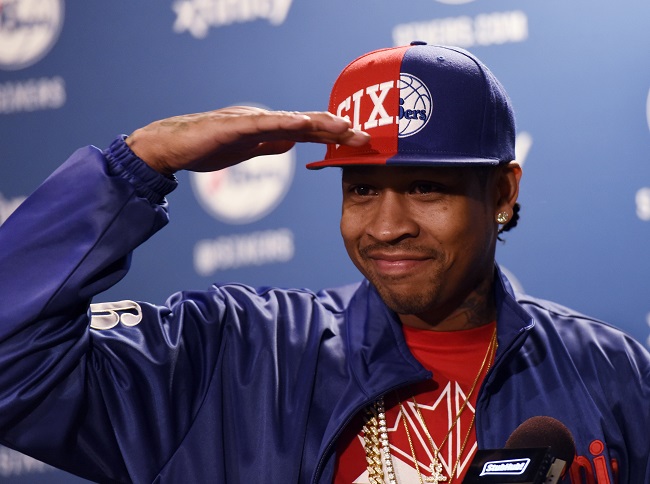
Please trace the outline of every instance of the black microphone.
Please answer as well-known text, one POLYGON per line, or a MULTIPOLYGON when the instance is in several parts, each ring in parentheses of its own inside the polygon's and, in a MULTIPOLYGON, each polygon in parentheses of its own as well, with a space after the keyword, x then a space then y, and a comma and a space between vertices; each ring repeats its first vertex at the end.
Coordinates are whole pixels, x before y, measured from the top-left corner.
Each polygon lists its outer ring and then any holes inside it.
POLYGON ((556 419, 546 416, 537 416, 524 421, 511 435, 507 441, 504 449, 484 449, 477 452, 462 484, 504 484, 508 483, 527 484, 556 484, 564 472, 571 466, 576 451, 573 436, 566 426, 556 419))

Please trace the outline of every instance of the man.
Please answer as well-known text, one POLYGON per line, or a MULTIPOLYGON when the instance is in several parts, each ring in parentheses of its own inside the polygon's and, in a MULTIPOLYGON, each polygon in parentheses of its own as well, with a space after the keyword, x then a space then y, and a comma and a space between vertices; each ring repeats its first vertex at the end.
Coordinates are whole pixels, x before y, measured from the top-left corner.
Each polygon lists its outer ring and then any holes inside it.
POLYGON ((486 67, 464 50, 416 44, 363 55, 344 69, 332 91, 330 114, 271 112, 242 106, 159 121, 118 139, 104 152, 90 147, 79 150, 16 211, 0 230, 3 317, 0 328, 0 438, 4 444, 92 480, 104 482, 460 482, 477 448, 501 448, 512 431, 529 417, 548 414, 564 423, 574 436, 577 456, 563 482, 647 482, 650 477, 649 440, 650 355, 637 343, 611 327, 551 303, 521 296, 518 301, 493 260, 498 233, 515 220, 521 170, 514 159, 514 120, 506 93, 486 67), (126 273, 131 252, 167 222, 165 195, 177 184, 171 175, 178 170, 218 170, 254 156, 285 151, 302 141, 328 143, 327 157, 309 167, 342 166, 343 200, 341 231, 348 253, 365 278, 360 284, 317 292, 231 285, 173 295, 163 307, 129 301, 89 305, 93 296, 115 283, 126 273))

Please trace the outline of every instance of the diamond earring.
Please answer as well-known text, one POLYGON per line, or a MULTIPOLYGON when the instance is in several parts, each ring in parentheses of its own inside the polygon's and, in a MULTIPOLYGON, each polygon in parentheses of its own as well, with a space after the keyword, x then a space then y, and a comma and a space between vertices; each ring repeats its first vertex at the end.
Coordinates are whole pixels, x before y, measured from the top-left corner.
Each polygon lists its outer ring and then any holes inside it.
POLYGON ((507 212, 503 211, 501 212, 499 212, 496 216, 496 221, 500 224, 505 224, 507 223, 509 219, 509 215, 507 212))

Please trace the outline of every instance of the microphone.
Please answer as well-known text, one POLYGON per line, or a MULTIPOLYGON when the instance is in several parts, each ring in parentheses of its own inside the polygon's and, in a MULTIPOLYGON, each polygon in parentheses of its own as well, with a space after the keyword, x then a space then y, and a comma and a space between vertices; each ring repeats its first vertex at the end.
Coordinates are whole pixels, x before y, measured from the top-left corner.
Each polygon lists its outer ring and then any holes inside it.
POLYGON ((573 436, 566 426, 556 419, 546 416, 536 416, 525 421, 513 432, 507 441, 504 449, 490 449, 478 450, 462 484, 503 484, 507 483, 528 484, 556 484, 564 473, 572 464, 576 451, 573 436))

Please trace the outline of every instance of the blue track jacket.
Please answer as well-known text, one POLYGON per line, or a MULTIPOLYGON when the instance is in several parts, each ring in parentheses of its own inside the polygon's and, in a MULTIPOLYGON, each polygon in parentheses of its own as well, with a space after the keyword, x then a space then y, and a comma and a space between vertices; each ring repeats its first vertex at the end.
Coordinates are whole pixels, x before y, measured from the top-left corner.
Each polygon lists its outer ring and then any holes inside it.
MULTIPOLYGON (((168 222, 164 196, 176 183, 152 171, 137 158, 119 137, 105 153, 91 146, 79 150, 37 189, 0 228, 0 443, 94 481, 149 483, 330 483, 333 477, 337 437, 358 411, 384 393, 432 376, 410 355, 398 320, 368 283, 317 292, 228 285, 173 295, 163 307, 135 301, 90 305, 93 297, 125 276, 132 251, 168 222)), ((535 415, 553 416, 569 427, 577 443, 576 461, 563 482, 650 483, 650 354, 639 344, 615 328, 554 304, 523 296, 516 300, 506 279, 497 268, 498 350, 495 362, 481 388, 477 401, 476 426, 479 448, 500 448, 518 424, 535 415)))

